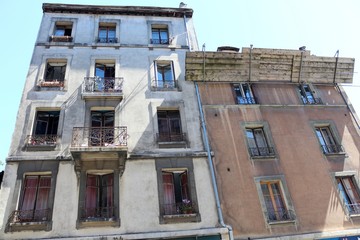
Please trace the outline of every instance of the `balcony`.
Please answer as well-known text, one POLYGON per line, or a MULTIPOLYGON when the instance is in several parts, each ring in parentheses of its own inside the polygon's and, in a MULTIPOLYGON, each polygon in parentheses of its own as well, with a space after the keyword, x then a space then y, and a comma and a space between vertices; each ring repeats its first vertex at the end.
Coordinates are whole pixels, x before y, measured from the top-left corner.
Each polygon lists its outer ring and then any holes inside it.
POLYGON ((25 141, 25 146, 26 150, 31 151, 39 151, 54 150, 56 146, 57 143, 57 139, 60 137, 57 135, 28 135, 25 141))
POLYGON ((14 231, 31 230, 49 230, 49 226, 51 225, 51 213, 52 213, 51 209, 43 209, 41 210, 16 210, 11 213, 9 217, 7 222, 5 231, 8 232, 14 231))
POLYGON ((293 210, 281 209, 277 211, 264 212, 267 218, 267 222, 271 224, 272 223, 276 223, 291 222, 295 221, 296 217, 293 210))
POLYGON ((252 104, 256 104, 256 99, 253 97, 239 97, 238 95, 237 100, 237 104, 244 105, 252 104))
POLYGON ((306 105, 322 105, 323 103, 321 99, 322 98, 308 98, 302 97, 303 104, 306 105))
POLYGON ((187 138, 186 133, 170 133, 164 132, 166 133, 157 133, 157 141, 160 148, 183 148, 187 146, 187 138))
POLYGON ((321 145, 322 150, 324 154, 344 154, 345 152, 342 145, 334 144, 332 145, 321 145))
POLYGON ((197 209, 197 204, 194 202, 181 202, 183 203, 163 204, 161 205, 160 214, 160 223, 166 223, 164 224, 171 223, 192 222, 199 222, 201 219, 200 215, 197 209))
POLYGON ((275 156, 275 152, 273 147, 256 147, 254 148, 249 148, 249 152, 251 157, 256 157, 254 158, 261 157, 273 157, 275 156))
POLYGON ((49 37, 49 41, 52 42, 72 42, 73 40, 74 39, 70 36, 57 36, 53 35, 49 37))
POLYGON ((82 98, 85 99, 120 99, 120 101, 123 97, 123 78, 111 78, 89 77, 85 77, 82 86, 82 98))
POLYGON ((99 43, 118 43, 118 38, 114 38, 102 37, 98 37, 97 39, 96 37, 96 42, 99 43))
POLYGON ((178 84, 177 80, 164 80, 162 81, 156 80, 152 82, 152 89, 155 91, 175 91, 179 90, 178 88, 178 84))
POLYGON ((64 86, 64 81, 66 80, 52 79, 41 79, 37 82, 37 86, 41 88, 58 88, 62 89, 64 86))

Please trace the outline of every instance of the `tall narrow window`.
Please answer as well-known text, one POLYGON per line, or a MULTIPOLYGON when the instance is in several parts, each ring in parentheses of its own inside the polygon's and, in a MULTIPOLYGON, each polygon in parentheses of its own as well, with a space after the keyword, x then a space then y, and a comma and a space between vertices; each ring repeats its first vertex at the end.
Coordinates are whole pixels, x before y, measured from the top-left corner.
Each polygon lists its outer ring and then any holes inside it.
POLYGON ((328 125, 323 127, 317 127, 315 128, 316 134, 321 146, 323 153, 327 154, 330 153, 336 153, 343 152, 342 146, 338 144, 337 143, 328 125))
POLYGON ((48 221, 50 212, 49 207, 49 197, 51 186, 51 176, 47 176, 26 176, 24 182, 23 192, 23 196, 19 211, 19 221, 24 222, 44 221, 48 221))
POLYGON ((157 61, 155 62, 156 80, 156 88, 159 89, 172 89, 176 87, 174 74, 172 62, 165 62, 157 61))
POLYGON ((50 41, 57 42, 71 42, 72 40, 71 33, 72 35, 72 22, 57 22, 55 25, 54 34, 51 36, 50 41))
POLYGON ((98 36, 98 42, 103 43, 117 43, 116 32, 116 25, 111 23, 101 23, 99 27, 98 36))
POLYGON ((249 147, 249 151, 251 156, 253 157, 260 156, 273 156, 274 154, 274 148, 270 147, 266 138, 263 128, 262 127, 260 128, 247 128, 246 131, 246 135, 249 147))
POLYGON ((166 215, 183 214, 192 213, 193 209, 191 199, 189 193, 188 179, 188 175, 186 170, 182 170, 176 171, 162 171, 164 198, 164 214, 166 215))
POLYGON ((322 104, 322 102, 320 98, 316 98, 313 93, 313 91, 310 86, 311 85, 306 84, 302 84, 300 85, 299 86, 299 90, 301 97, 302 102, 305 104, 322 104))
POLYGON ((115 64, 113 63, 106 63, 108 64, 102 63, 96 63, 95 70, 95 83, 94 90, 97 91, 107 91, 111 89, 114 89, 115 81, 115 64))
POLYGON ((109 174, 100 175, 90 174, 87 175, 86 184, 85 205, 85 209, 82 212, 82 218, 89 219, 95 218, 96 219, 108 219, 114 217, 114 193, 113 189, 114 183, 114 178, 113 173, 109 174))
POLYGON ((236 96, 236 100, 237 104, 256 104, 255 98, 254 98, 250 84, 246 83, 242 83, 240 84, 234 84, 234 91, 236 96))
POLYGON ((178 110, 158 110, 157 114, 158 120, 158 124, 159 132, 158 141, 161 142, 169 142, 184 141, 184 138, 181 127, 181 123, 180 114, 178 110))
POLYGON ((154 44, 169 44, 169 38, 168 29, 167 25, 152 25, 151 33, 152 33, 151 43, 154 44))
POLYGON ((280 181, 264 181, 260 182, 263 196, 265 203, 266 209, 266 213, 268 220, 268 221, 272 222, 277 221, 282 221, 293 220, 294 218, 293 214, 287 209, 284 199, 280 183, 280 181))
POLYGON ((356 185, 352 176, 346 176, 342 177, 338 177, 336 178, 338 186, 338 188, 350 215, 355 214, 360 214, 360 197, 358 189, 356 185))
POLYGON ((114 142, 114 111, 110 110, 112 111, 92 111, 91 114, 91 119, 90 142, 89 146, 105 146, 112 145, 114 142))

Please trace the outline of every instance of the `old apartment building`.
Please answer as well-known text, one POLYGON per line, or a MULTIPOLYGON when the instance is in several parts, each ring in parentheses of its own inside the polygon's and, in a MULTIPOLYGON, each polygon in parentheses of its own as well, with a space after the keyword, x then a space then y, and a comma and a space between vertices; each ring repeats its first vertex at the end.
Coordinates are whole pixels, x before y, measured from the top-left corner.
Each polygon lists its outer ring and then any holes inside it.
POLYGON ((0 239, 49 239, 53 238, 78 239, 228 239, 228 229, 220 224, 213 188, 213 180, 206 152, 202 143, 199 112, 193 82, 185 82, 185 52, 199 50, 192 19, 193 10, 182 6, 175 8, 43 4, 43 16, 26 80, 0 194, 0 239))
POLYGON ((360 146, 359 123, 351 110, 352 106, 348 105, 347 98, 339 84, 352 82, 354 67, 354 59, 338 57, 323 57, 315 56, 303 48, 296 50, 249 48, 238 49, 231 47, 220 47, 217 52, 200 51, 187 53, 186 62, 186 81, 194 81, 199 92, 211 149, 214 153, 214 162, 225 222, 233 227, 234 239, 346 239, 356 239, 360 234, 360 211, 359 172, 360 146))

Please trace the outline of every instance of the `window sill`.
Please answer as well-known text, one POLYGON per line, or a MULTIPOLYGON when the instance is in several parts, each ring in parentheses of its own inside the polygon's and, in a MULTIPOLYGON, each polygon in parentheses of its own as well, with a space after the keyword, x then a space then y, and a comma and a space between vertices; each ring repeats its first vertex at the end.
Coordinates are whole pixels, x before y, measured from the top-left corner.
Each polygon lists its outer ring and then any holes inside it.
POLYGON ((177 87, 160 87, 152 86, 151 89, 152 91, 157 92, 177 92, 182 91, 177 87))
POLYGON ((346 154, 346 152, 335 152, 333 153, 322 153, 326 156, 330 156, 328 157, 335 156, 345 156, 346 154))
POLYGON ((167 224, 175 223, 194 222, 200 222, 201 220, 200 214, 196 213, 191 213, 187 214, 182 214, 166 215, 160 216, 160 224, 167 224))
POLYGON ((84 219, 78 220, 77 225, 77 229, 83 228, 94 227, 119 227, 120 225, 120 219, 112 218, 108 219, 92 218, 90 219, 84 219))
POLYGON ((287 220, 285 221, 272 221, 267 223, 271 226, 284 225, 294 225, 296 222, 296 220, 287 220))
POLYGON ((52 225, 52 221, 42 221, 38 222, 23 222, 9 223, 9 224, 6 228, 5 232, 27 231, 51 231, 52 225))
POLYGON ((27 144, 24 146, 24 150, 27 151, 54 151, 56 147, 56 144, 52 144, 36 145, 27 144))
POLYGON ((187 142, 185 141, 176 141, 172 142, 158 142, 158 144, 159 148, 186 148, 187 146, 187 142))
POLYGON ((276 155, 269 155, 267 156, 250 156, 251 160, 260 161, 275 160, 277 159, 276 155))

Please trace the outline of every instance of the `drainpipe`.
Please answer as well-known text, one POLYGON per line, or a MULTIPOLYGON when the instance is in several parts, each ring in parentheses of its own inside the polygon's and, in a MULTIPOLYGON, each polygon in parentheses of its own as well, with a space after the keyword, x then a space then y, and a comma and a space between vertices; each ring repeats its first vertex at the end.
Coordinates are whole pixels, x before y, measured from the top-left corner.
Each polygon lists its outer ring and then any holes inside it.
POLYGON ((227 228, 229 231, 229 236, 230 240, 233 240, 233 231, 231 226, 225 224, 223 218, 222 210, 221 209, 219 196, 217 184, 215 176, 215 172, 214 170, 213 163, 211 155, 211 151, 208 138, 205 120, 204 117, 200 96, 197 82, 194 82, 197 98, 198 105, 200 113, 201 124, 203 132, 205 147, 207 154, 208 162, 210 170, 211 175, 212 183, 214 190, 216 205, 217 210, 219 218, 219 222, 221 226, 227 228))

